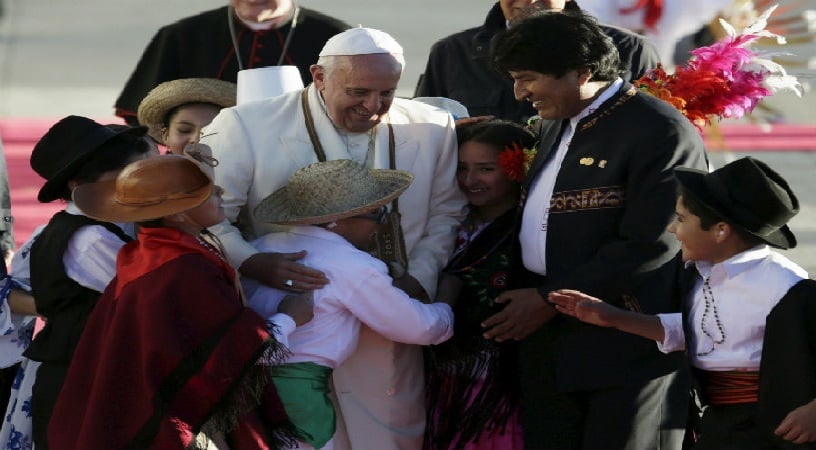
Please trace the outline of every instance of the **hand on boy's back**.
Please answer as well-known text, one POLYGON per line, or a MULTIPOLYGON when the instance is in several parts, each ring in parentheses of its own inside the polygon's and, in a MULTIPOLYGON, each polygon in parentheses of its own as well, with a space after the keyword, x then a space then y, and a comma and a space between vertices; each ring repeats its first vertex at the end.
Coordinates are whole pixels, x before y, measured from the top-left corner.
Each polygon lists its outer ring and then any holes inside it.
POLYGON ((329 283, 328 278, 320 271, 297 262, 306 256, 306 250, 294 253, 278 253, 268 252, 255 254, 251 256, 242 263, 239 269, 242 275, 256 280, 265 285, 275 288, 298 293, 319 289, 329 283))
POLYGON ((294 320, 297 326, 307 323, 313 318, 314 308, 313 292, 311 291, 306 293, 286 295, 281 301, 278 306, 278 312, 288 315, 294 320))

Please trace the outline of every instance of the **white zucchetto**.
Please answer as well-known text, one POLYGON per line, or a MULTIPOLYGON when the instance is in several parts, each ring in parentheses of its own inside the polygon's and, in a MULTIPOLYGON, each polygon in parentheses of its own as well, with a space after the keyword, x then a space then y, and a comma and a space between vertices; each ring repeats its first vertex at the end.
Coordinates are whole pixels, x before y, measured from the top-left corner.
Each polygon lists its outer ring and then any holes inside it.
POLYGON ((358 27, 349 29, 330 38, 326 43, 318 56, 340 56, 374 54, 403 54, 403 49, 392 36, 380 30, 360 26, 358 27))

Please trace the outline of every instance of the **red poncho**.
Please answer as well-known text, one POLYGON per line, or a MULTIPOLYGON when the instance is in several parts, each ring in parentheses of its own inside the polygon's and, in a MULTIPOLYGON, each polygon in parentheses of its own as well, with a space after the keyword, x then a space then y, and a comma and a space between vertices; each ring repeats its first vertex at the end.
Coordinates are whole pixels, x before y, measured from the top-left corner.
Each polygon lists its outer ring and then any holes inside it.
POLYGON ((143 228, 138 239, 122 248, 117 259, 117 276, 106 289, 90 317, 72 361, 67 378, 59 397, 47 431, 51 449, 112 449, 129 448, 186 449, 201 428, 225 433, 231 448, 272 448, 288 437, 288 421, 272 384, 266 382, 258 358, 280 355, 282 349, 270 335, 265 320, 243 304, 236 290, 234 272, 228 264, 190 235, 171 228, 143 228))

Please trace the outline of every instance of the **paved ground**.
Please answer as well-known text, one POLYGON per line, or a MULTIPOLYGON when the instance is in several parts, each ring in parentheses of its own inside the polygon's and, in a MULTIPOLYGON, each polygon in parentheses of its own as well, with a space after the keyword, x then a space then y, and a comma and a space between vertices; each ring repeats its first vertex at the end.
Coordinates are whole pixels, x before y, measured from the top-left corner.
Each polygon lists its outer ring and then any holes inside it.
MULTIPOLYGON (((226 0, 143 0, 136 2, 100 0, 2 0, 4 13, 0 20, 0 132, 6 140, 17 131, 7 127, 25 127, 28 119, 34 126, 70 114, 79 114, 105 121, 112 121, 112 104, 146 44, 157 28, 178 18, 222 5, 226 0)), ((398 0, 301 0, 301 4, 356 24, 383 29, 394 35, 406 49, 407 66, 398 95, 409 97, 426 62, 428 49, 437 39, 459 30, 479 24, 494 0, 416 0, 409 2, 398 0)), ((816 169, 816 145, 797 152, 768 151, 741 153, 712 152, 712 162, 719 167, 726 159, 749 154, 766 161, 788 179, 801 198, 802 211, 790 225, 801 241, 801 247, 788 254, 816 275, 816 183, 812 180, 816 169)), ((26 165, 31 144, 5 141, 11 179, 13 208, 19 224, 18 240, 24 239, 33 225, 47 218, 51 210, 37 205, 33 200, 40 181, 26 165)), ((816 110, 813 106, 813 93, 808 92, 803 100, 783 95, 769 103, 784 112, 789 123, 816 125, 816 110)), ((816 47, 812 43, 788 48, 803 58, 816 56, 816 47)), ((812 69, 793 67, 805 82, 815 83, 812 69)), ((816 0, 807 0, 806 7, 816 10, 816 0)), ((781 4, 792 4, 799 0, 782 0, 781 4)))

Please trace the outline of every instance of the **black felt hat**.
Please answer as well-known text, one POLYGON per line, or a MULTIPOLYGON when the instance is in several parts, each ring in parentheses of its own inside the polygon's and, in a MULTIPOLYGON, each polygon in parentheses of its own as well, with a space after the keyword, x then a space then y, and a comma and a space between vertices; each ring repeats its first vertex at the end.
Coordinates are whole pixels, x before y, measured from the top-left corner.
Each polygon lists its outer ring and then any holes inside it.
POLYGON ((796 239, 786 223, 799 212, 799 202, 786 181, 766 164, 749 156, 728 164, 710 173, 686 168, 675 168, 675 177, 688 194, 719 215, 727 222, 777 248, 788 249, 796 246, 796 239))
POLYGON ((67 182, 71 179, 85 161, 101 148, 107 142, 119 136, 129 136, 138 137, 146 135, 147 127, 126 128, 116 131, 87 118, 79 116, 69 116, 62 119, 50 128, 34 147, 30 159, 30 164, 33 170, 46 180, 38 194, 38 200, 45 203, 58 199, 67 182))

